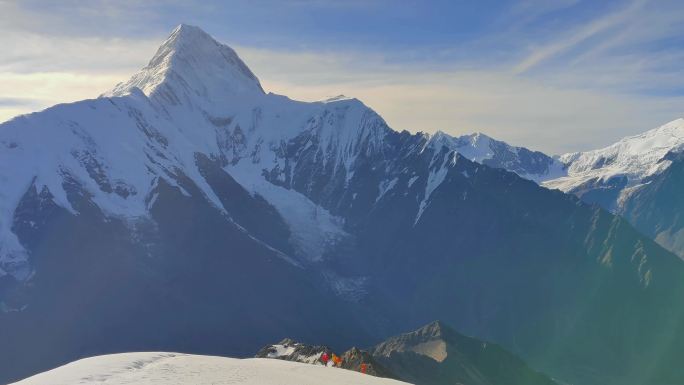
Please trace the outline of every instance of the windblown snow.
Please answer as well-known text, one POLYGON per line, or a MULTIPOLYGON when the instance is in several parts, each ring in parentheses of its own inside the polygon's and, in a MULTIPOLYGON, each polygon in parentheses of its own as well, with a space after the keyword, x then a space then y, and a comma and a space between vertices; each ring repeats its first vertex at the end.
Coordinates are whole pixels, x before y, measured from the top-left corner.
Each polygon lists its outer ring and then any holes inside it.
POLYGON ((138 385, 194 385, 201 384, 224 385, 318 385, 322 384, 337 385, 357 384, 362 385, 376 385, 407 384, 399 381, 371 376, 348 370, 273 359, 237 359, 221 357, 152 352, 154 353, 127 353, 93 357, 76 361, 63 366, 28 378, 18 382, 13 385, 75 385, 79 384, 138 385))

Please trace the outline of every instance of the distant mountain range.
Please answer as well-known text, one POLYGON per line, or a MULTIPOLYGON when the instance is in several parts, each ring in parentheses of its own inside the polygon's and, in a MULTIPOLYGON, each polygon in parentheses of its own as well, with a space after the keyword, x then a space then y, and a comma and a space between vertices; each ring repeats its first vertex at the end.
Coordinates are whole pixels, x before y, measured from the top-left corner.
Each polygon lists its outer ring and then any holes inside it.
POLYGON ((481 134, 458 137, 397 132, 360 100, 341 97, 309 104, 264 92, 258 80, 234 51, 195 27, 182 25, 175 29, 146 67, 128 81, 95 99, 59 105, 0 124, 0 328, 0 367, 0 382, 14 380, 87 355, 140 350, 177 351, 205 354, 245 355, 286 335, 304 341, 327 341, 336 349, 373 344, 418 325, 440 318, 464 334, 495 343, 561 383, 640 385, 684 382, 684 372, 677 360, 684 352, 684 262, 652 239, 676 251, 679 217, 666 209, 651 208, 677 201, 679 161, 675 137, 681 122, 603 150, 555 158, 491 139, 481 134))

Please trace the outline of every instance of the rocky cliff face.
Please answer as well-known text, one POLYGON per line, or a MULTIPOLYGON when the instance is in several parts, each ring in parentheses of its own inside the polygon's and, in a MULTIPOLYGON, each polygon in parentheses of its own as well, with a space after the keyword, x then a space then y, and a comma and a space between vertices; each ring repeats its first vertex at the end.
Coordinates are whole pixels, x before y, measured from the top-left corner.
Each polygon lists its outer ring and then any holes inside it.
POLYGON ((354 347, 338 355, 341 360, 339 364, 336 364, 331 360, 335 352, 327 346, 313 345, 308 345, 300 343, 288 338, 283 340, 277 344, 265 346, 256 354, 255 358, 268 358, 299 362, 314 365, 333 366, 348 370, 359 372, 363 372, 369 375, 388 378, 398 378, 377 361, 369 352, 354 347), (322 357, 327 356, 327 361, 322 357))
POLYGON ((371 354, 380 362, 404 380, 412 383, 428 385, 449 384, 487 385, 502 384, 553 385, 557 383, 548 377, 531 369, 519 358, 497 345, 461 335, 437 320, 413 332, 393 337, 371 349, 371 354))

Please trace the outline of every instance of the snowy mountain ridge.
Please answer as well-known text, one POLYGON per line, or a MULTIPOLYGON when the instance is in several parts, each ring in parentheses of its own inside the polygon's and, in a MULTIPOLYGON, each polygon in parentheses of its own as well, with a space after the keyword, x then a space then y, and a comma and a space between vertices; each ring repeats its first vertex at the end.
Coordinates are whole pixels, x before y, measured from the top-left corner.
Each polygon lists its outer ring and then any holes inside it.
POLYGON ((467 134, 457 137, 439 131, 432 135, 428 135, 430 145, 434 147, 444 146, 459 153, 467 159, 496 168, 500 168, 514 172, 524 178, 538 182, 559 177, 565 175, 564 164, 559 161, 540 152, 529 150, 523 147, 512 146, 504 142, 496 140, 482 133, 467 134))
POLYGON ((557 178, 543 181, 542 185, 549 188, 559 189, 565 192, 578 193, 594 187, 604 190, 614 188, 620 190, 613 202, 614 206, 608 209, 619 209, 620 202, 636 187, 645 182, 646 178, 660 173, 669 167, 671 163, 666 157, 669 153, 676 153, 684 150, 684 119, 680 118, 644 133, 624 138, 609 146, 596 150, 564 154, 558 158, 567 168, 567 175, 557 178))

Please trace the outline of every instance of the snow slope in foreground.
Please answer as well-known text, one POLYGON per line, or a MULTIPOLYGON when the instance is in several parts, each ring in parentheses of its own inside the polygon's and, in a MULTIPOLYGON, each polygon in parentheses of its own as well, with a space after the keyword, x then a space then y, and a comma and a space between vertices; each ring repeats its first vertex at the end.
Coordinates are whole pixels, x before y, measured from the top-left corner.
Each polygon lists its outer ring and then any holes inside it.
POLYGON ((204 384, 221 385, 233 384, 252 385, 321 385, 355 384, 366 385, 399 385, 405 383, 389 379, 375 377, 347 370, 271 359, 240 359, 172 353, 148 352, 144 353, 128 353, 100 356, 83 359, 20 381, 13 385, 56 385, 95 384, 122 385, 126 384, 147 385, 161 385, 165 384, 184 385, 200 385, 204 384))

